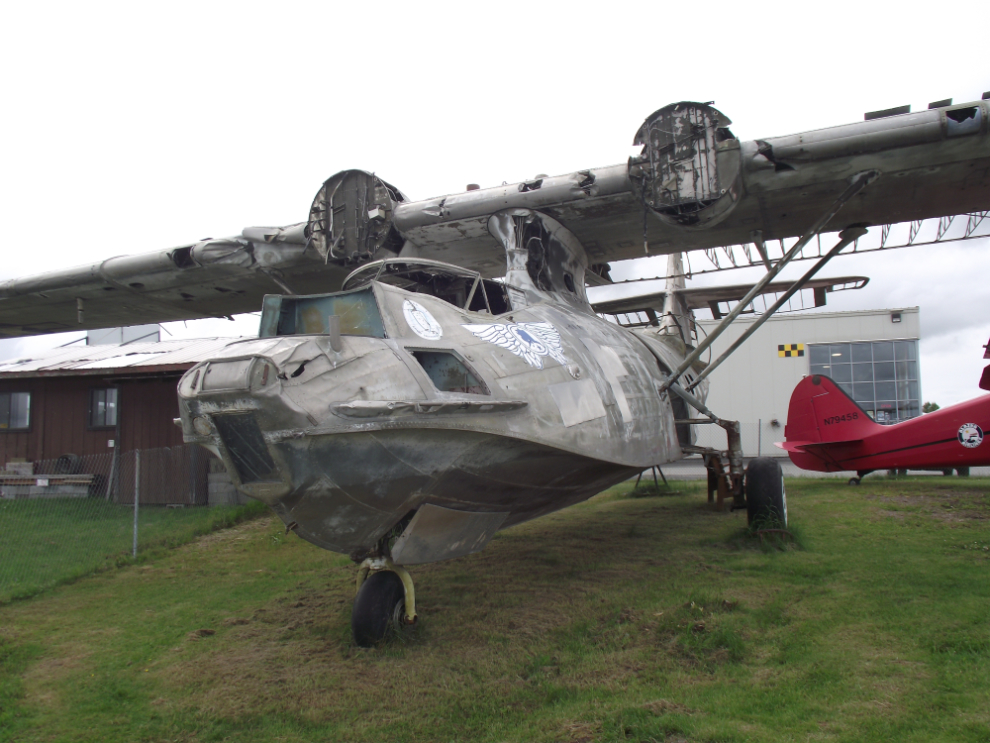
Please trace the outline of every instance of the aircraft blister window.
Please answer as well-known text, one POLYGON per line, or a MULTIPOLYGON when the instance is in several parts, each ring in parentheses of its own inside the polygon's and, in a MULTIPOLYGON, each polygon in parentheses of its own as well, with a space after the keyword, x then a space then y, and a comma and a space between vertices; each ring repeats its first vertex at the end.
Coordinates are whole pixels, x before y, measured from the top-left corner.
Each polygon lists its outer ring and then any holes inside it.
POLYGON ((485 395, 491 394, 486 385, 476 377, 474 373, 461 361, 454 355, 448 352, 422 351, 410 351, 424 369, 438 391, 485 395))

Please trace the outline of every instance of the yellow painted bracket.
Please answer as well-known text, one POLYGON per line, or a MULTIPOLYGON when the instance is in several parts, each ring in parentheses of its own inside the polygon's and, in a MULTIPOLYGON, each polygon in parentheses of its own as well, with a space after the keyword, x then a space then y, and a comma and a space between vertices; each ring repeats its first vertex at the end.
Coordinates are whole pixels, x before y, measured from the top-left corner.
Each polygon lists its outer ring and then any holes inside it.
POLYGON ((395 572, 402 582, 404 590, 404 602, 405 614, 404 619, 407 624, 414 624, 417 619, 415 603, 415 590, 412 578, 408 571, 404 568, 395 564, 390 558, 376 557, 378 558, 367 558, 359 565, 356 581, 356 592, 359 591, 371 572, 377 572, 385 570, 395 572))

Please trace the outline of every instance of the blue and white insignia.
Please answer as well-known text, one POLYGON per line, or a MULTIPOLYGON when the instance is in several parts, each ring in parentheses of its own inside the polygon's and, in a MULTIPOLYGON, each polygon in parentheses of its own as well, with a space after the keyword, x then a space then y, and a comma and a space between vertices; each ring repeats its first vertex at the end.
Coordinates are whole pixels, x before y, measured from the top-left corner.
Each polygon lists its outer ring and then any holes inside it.
POLYGON ((568 364, 561 345, 560 335, 553 325, 547 322, 530 322, 526 323, 492 324, 466 324, 462 326, 481 339, 505 349, 522 358, 534 368, 543 369, 543 357, 550 357, 562 365, 568 364))
POLYGON ((403 312, 407 323, 414 333, 425 340, 438 341, 443 335, 441 326, 427 309, 417 302, 408 299, 403 302, 403 312))

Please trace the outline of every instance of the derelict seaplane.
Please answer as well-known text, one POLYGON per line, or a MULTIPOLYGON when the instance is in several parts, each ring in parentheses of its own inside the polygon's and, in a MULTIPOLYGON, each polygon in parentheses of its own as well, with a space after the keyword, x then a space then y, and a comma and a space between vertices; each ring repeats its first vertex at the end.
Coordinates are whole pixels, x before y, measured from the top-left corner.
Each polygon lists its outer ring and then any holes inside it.
POLYGON ((355 169, 336 174, 320 187, 305 221, 283 228, 247 228, 240 235, 18 279, 0 286, 0 335, 10 336, 221 315, 262 309, 259 338, 240 341, 188 371, 177 386, 184 437, 221 457, 239 490, 270 505, 291 531, 316 545, 350 555, 360 568, 352 625, 357 644, 372 645, 416 617, 414 584, 406 567, 476 553, 497 531, 573 504, 648 467, 701 453, 709 470, 710 489, 757 518, 787 519, 781 470, 773 460, 755 460, 745 472, 737 423, 721 419, 705 405, 709 375, 760 323, 711 364, 701 360, 714 339, 760 295, 784 289, 761 321, 806 287, 820 296, 850 280, 814 280, 821 267, 876 226, 887 240, 884 225, 967 214, 967 237, 990 206, 990 109, 986 100, 911 113, 889 112, 866 121, 787 136, 740 142, 726 116, 709 104, 677 103, 653 112, 634 135, 641 152, 627 163, 416 201, 377 176, 355 169), (686 289, 681 253, 725 251, 739 245, 752 264, 768 269, 760 282, 725 295, 686 289), (645 255, 670 255, 665 291, 595 306, 586 286, 608 283, 608 264, 645 255), (836 244, 816 252, 813 267, 786 288, 771 284, 784 268, 833 232, 836 244), (694 333, 692 309, 728 301, 719 327, 700 342, 694 333), (694 426, 713 423, 727 431, 724 450, 697 447, 694 426))

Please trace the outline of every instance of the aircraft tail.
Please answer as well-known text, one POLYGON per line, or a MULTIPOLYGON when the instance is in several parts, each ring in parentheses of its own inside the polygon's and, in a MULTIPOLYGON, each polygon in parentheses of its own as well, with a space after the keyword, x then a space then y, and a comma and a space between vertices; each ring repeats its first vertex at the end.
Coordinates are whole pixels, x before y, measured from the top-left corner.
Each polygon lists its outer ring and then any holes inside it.
POLYGON ((795 387, 790 400, 785 434, 786 440, 780 447, 788 451, 800 451, 809 444, 848 443, 861 440, 867 436, 879 432, 883 427, 872 419, 834 382, 828 376, 814 375, 805 378, 795 387))
POLYGON ((688 346, 692 346, 692 336, 693 314, 684 301, 681 295, 686 286, 681 253, 670 253, 668 257, 663 315, 660 326, 667 332, 676 335, 688 346))

